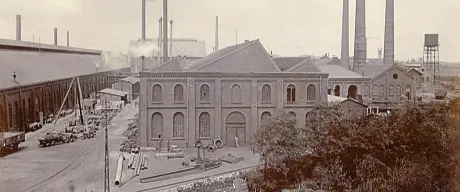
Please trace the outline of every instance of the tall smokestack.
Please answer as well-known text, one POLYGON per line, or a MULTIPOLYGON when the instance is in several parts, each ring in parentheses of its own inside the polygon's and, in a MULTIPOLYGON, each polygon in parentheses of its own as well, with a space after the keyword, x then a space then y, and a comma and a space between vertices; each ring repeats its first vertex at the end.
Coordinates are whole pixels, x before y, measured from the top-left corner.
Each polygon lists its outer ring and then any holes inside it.
POLYGON ((54 28, 54 45, 57 45, 57 28, 54 28))
POLYGON ((384 46, 384 52, 383 63, 386 64, 392 65, 394 62, 394 0, 386 0, 385 22, 384 46))
POLYGON ((219 29, 218 24, 218 16, 216 16, 215 36, 215 46, 214 51, 218 51, 219 50, 218 39, 219 41, 218 27, 219 29))
POLYGON ((359 68, 365 64, 367 59, 367 45, 366 32, 365 5, 365 0, 356 0, 356 8, 355 29, 355 33, 354 54, 353 71, 357 70, 359 68))
POLYGON ((16 15, 16 40, 21 41, 21 15, 16 15))
POLYGON ((142 27, 141 37, 143 41, 145 41, 146 35, 146 22, 145 24, 146 20, 146 0, 142 0, 142 27))
POLYGON ((163 50, 162 47, 163 43, 162 45, 163 35, 163 26, 162 28, 163 22, 162 17, 160 17, 159 22, 159 28, 158 45, 159 50, 158 55, 158 62, 161 63, 162 57, 163 52, 161 51, 163 50))
POLYGON ((67 31, 66 38, 66 44, 68 48, 69 46, 69 31, 67 31))
POLYGON ((342 32, 341 55, 341 66, 347 69, 350 69, 349 62, 349 0, 343 0, 343 7, 342 26, 342 32))
POLYGON ((166 62, 168 58, 168 26, 167 9, 168 11, 167 2, 169 0, 163 0, 163 32, 163 55, 164 61, 162 62, 166 62))
POLYGON ((172 53, 172 42, 173 28, 173 22, 171 19, 170 24, 171 25, 170 32, 170 39, 169 44, 170 42, 169 47, 170 51, 169 52, 171 60, 173 56, 172 53))

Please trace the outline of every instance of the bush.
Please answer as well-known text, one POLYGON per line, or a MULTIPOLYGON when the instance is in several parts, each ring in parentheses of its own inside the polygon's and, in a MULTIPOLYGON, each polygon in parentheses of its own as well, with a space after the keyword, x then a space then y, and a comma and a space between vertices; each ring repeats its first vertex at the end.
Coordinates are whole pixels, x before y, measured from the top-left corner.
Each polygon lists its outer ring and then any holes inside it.
POLYGON ((385 117, 379 116, 370 116, 355 120, 345 119, 338 105, 326 106, 318 106, 313 112, 314 117, 310 124, 300 128, 294 128, 287 114, 282 114, 272 117, 256 134, 256 147, 266 161, 266 169, 248 176, 248 185, 253 189, 258 188, 264 191, 277 191, 287 188, 294 188, 301 183, 308 182, 311 188, 332 191, 422 191, 459 191, 459 161, 460 133, 459 129, 460 115, 460 100, 456 100, 446 103, 432 103, 421 107, 413 104, 404 106, 385 117))

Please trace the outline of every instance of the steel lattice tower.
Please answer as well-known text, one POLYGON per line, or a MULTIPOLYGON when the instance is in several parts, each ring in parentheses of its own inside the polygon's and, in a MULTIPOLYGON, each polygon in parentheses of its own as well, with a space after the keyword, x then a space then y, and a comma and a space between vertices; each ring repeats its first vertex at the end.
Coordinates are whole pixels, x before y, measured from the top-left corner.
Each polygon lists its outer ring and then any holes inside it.
POLYGON ((438 44, 439 35, 437 34, 425 34, 425 39, 423 57, 423 64, 424 70, 426 70, 430 76, 432 75, 431 79, 427 79, 427 83, 431 83, 431 86, 439 86, 441 82, 440 79, 440 73, 439 64, 440 66, 439 57, 439 42, 438 44))

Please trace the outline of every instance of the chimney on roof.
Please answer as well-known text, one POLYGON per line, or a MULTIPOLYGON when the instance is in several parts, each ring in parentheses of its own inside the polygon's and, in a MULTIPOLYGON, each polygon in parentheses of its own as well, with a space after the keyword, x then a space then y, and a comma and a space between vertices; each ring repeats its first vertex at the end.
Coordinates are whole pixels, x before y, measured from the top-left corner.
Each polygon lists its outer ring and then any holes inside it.
POLYGON ((57 28, 54 28, 54 45, 57 45, 57 28))
POLYGON ((249 40, 244 40, 244 43, 249 43, 249 40))
POLYGON ((163 62, 166 62, 168 59, 168 16, 168 4, 167 6, 168 0, 163 0, 163 21, 164 19, 163 26, 163 60, 164 58, 163 62))
POLYGON ((356 0, 356 4, 355 25, 355 32, 354 53, 354 57, 352 69, 354 71, 362 66, 366 64, 367 56, 367 48, 366 27, 366 21, 365 0, 356 0))
POLYGON ((390 64, 394 63, 394 0, 386 0, 385 21, 384 41, 384 45, 383 62, 385 64, 391 65, 390 64))
POLYGON ((66 39, 67 43, 66 41, 67 47, 69 47, 69 31, 67 31, 66 39))
POLYGON ((16 39, 17 41, 21 41, 21 15, 16 15, 16 39))
POLYGON ((216 20, 215 33, 215 44, 214 51, 218 51, 219 50, 218 39, 219 41, 218 30, 218 16, 216 16, 216 20))
POLYGON ((349 0, 343 0, 343 6, 342 25, 342 31, 341 54, 341 66, 347 69, 349 69, 350 68, 349 63, 349 0))
POLYGON ((17 76, 15 72, 13 70, 13 81, 16 82, 17 82, 16 78, 17 76))

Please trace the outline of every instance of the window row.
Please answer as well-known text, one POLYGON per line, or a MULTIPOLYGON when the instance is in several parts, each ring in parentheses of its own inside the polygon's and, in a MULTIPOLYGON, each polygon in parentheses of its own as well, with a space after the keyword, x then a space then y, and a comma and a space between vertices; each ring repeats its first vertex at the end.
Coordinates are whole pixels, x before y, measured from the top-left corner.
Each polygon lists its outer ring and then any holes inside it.
MULTIPOLYGON (((231 99, 232 103, 242 103, 241 99, 242 91, 240 85, 234 84, 231 89, 231 99)), ((160 84, 155 84, 152 89, 152 102, 162 102, 163 98, 162 97, 162 88, 160 84)), ((184 88, 181 84, 174 85, 174 102, 184 102, 184 88)), ((208 85, 204 84, 200 87, 200 101, 205 102, 210 102, 210 89, 208 85)), ((286 101, 289 102, 296 102, 296 87, 292 84, 287 85, 286 94, 287 94, 286 101)), ((266 84, 262 86, 262 102, 272 102, 271 89, 270 85, 266 84)), ((316 101, 316 89, 315 85, 311 84, 307 86, 307 101, 316 101)))
MULTIPOLYGON (((177 139, 181 139, 185 138, 185 118, 183 114, 179 112, 178 112, 174 114, 172 119, 173 121, 172 134, 173 132, 172 138, 177 139)), ((151 138, 154 139, 161 139, 163 135, 163 115, 160 113, 155 113, 152 115, 151 122, 151 138)), ((199 119, 199 137, 202 138, 209 138, 210 136, 210 117, 209 113, 205 112, 204 112, 200 114, 199 119)))
MULTIPOLYGON (((378 85, 373 85, 372 90, 372 95, 374 96, 385 97, 386 93, 385 92, 385 87, 384 85, 376 86, 378 85)), ((398 85, 395 87, 394 85, 390 85, 388 88, 388 95, 391 96, 401 96, 402 94, 402 89, 400 85, 398 85)), ((411 86, 409 85, 407 85, 405 89, 405 96, 409 97, 410 99, 411 91, 411 86)), ((364 96, 368 96, 369 86, 366 85, 365 88, 366 92, 365 93, 366 95, 364 96)))
MULTIPOLYGON (((270 112, 266 111, 261 114, 261 124, 263 124, 272 116, 270 112)), ((308 112, 305 117, 305 125, 309 125, 311 122, 313 118, 313 112, 308 112)), ((290 110, 289 114, 291 117, 295 119, 296 117, 296 116, 295 112, 291 111, 290 110)))

